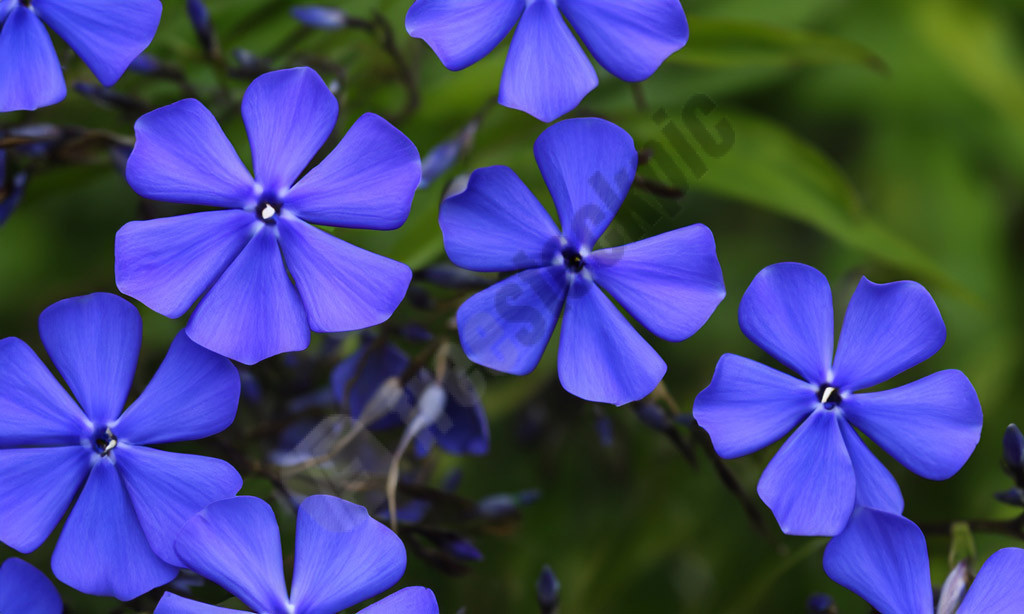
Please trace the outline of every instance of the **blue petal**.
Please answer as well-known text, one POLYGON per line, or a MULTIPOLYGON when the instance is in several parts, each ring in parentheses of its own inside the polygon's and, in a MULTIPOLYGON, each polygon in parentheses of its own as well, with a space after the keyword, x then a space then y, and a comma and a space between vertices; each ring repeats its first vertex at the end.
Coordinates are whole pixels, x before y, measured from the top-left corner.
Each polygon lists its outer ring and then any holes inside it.
POLYGON ((167 563, 179 567, 183 567, 174 550, 174 539, 184 523, 209 504, 235 495, 242 486, 242 478, 230 464, 219 459, 152 449, 142 446, 119 445, 114 452, 124 482, 143 530, 154 552, 167 563))
POLYGON ((885 381, 932 356, 945 343, 946 329, 934 300, 919 283, 908 281, 876 284, 863 277, 848 305, 833 365, 835 386, 845 391, 864 389, 885 381))
POLYGON ((274 512, 267 503, 254 497, 242 496, 213 503, 186 523, 174 544, 177 554, 188 567, 224 588, 254 610, 264 612, 285 611, 288 600, 284 579, 280 534, 274 512))
POLYGON ((840 423, 844 443, 853 465, 856 478, 856 505, 870 508, 899 515, 903 512, 904 502, 900 488, 894 477, 869 449, 851 425, 844 419, 840 423))
POLYGON ((433 50, 446 68, 450 70, 461 70, 479 61, 497 46, 511 30, 524 11, 525 0, 416 0, 408 11, 405 24, 410 36, 424 40, 433 50))
POLYGON ((395 533, 369 516, 365 508, 331 496, 315 495, 306 499, 299 507, 296 532, 295 566, 291 597, 297 614, 332 614, 379 594, 393 585, 401 578, 406 566, 406 556, 403 542, 395 533))
POLYGON ((918 475, 933 480, 945 480, 952 476, 966 463, 979 441, 983 418, 982 411, 976 392, 967 377, 961 371, 945 370, 895 389, 871 393, 855 394, 843 400, 842 408, 848 419, 896 460, 918 475))
POLYGON ((439 607, 432 591, 423 587, 409 587, 399 591, 376 603, 362 610, 357 614, 438 614, 439 607))
POLYGON ((354 246, 300 220, 282 219, 280 223, 281 243, 288 266, 308 315, 309 327, 318 332, 336 332, 356 330, 380 324, 388 319, 403 300, 412 277, 412 271, 404 264, 354 246))
POLYGON ((599 250, 586 259, 586 267, 592 271, 596 283, 607 292, 640 323, 657 336, 670 341, 681 341, 691 336, 703 326, 725 296, 724 280, 716 254, 714 238, 710 230, 702 224, 695 224, 620 247, 599 250))
POLYGON ((742 298, 739 309, 739 323, 744 334, 756 344, 782 363, 796 371, 811 383, 821 385, 831 382, 829 367, 834 346, 834 328, 831 290, 827 279, 814 268, 803 264, 786 262, 769 266, 758 273, 742 298))
POLYGON ((601 119, 584 118, 563 121, 545 130, 535 142, 534 151, 537 162, 557 209, 563 233, 574 247, 583 250, 591 248, 613 220, 634 181, 638 159, 634 143, 630 135, 616 125, 601 119))
POLYGON ((813 413, 783 445, 762 474, 758 486, 758 494, 774 514, 783 532, 789 535, 807 535, 832 536, 842 531, 855 505, 856 477, 852 462, 844 444, 836 411, 818 410, 813 413))
POLYGON ((173 594, 165 591, 153 614, 237 614, 240 610, 219 607, 202 603, 173 594))
POLYGON ((463 349, 470 360, 485 367, 516 375, 525 375, 536 367, 551 337, 567 293, 564 266, 554 266, 546 268, 531 269, 518 273, 472 296, 459 307, 457 314, 458 333, 463 349))
POLYGON ((689 28, 682 6, 678 0, 647 0, 643 2, 609 2, 605 0, 560 0, 558 6, 597 61, 612 74, 625 81, 641 81, 650 77, 667 58, 685 45, 689 36, 689 28))
POLYGON ((129 302, 113 294, 98 293, 59 301, 43 311, 39 318, 39 328, 42 341, 55 365, 83 409, 96 426, 102 426, 114 420, 123 410, 133 379, 141 345, 142 323, 138 310, 129 302))
POLYGON ((476 271, 514 271, 526 268, 550 265, 558 250, 560 233, 546 210, 512 170, 502 165, 474 170, 464 192, 443 201, 440 206, 439 221, 447 255, 457 266, 476 271))
POLYGON ((82 438, 92 434, 86 416, 68 395, 29 346, 19 339, 11 337, 0 340, 0 447, 78 444, 82 438))
POLYGON ((306 313, 298 293, 288 278, 277 240, 268 226, 260 230, 197 306, 186 328, 187 333, 192 340, 212 351, 249 365, 281 353, 305 349, 309 345, 310 333, 306 313))
POLYGON ((1004 548, 993 554, 984 564, 979 571, 958 611, 958 614, 1012 614, 1019 611, 1024 600, 1024 583, 1020 582, 1024 575, 1024 550, 1017 548, 1004 548))
POLYGON ((210 111, 196 99, 187 99, 155 110, 140 117, 135 124, 136 143, 126 165, 126 178, 132 189, 142 197, 155 200, 200 205, 242 208, 254 199, 254 181, 210 111))
POLYGON ((284 198, 284 207, 310 223, 341 227, 389 230, 400 227, 408 217, 413 197, 421 177, 420 159, 417 149, 404 134, 378 115, 367 112, 356 121, 335 149, 295 185, 284 198))
POLYGON ((18 4, 9 15, 0 31, 0 57, 5 58, 0 64, 0 112, 24 110, 33 110, 58 103, 66 97, 66 87, 56 51, 45 27, 34 11, 18 4))
POLYGON ((118 231, 115 238, 115 277, 118 288, 122 293, 137 299, 153 310, 169 318, 177 318, 185 314, 194 302, 214 283, 250 240, 252 226, 259 223, 252 212, 237 210, 204 212, 160 219, 129 222, 118 231))
POLYGON ((910 521, 899 516, 866 508, 858 508, 853 514, 845 530, 829 542, 825 550, 823 563, 826 574, 834 581, 857 594, 878 610, 887 614, 934 614, 926 540, 920 529, 910 521))
POLYGON ((590 61, 572 34, 553 2, 542 1, 533 3, 526 8, 512 41, 502 77, 498 100, 501 105, 526 112, 544 122, 550 122, 574 109, 598 83, 598 77, 590 61))
POLYGON ((184 332, 179 332, 172 343, 165 359, 149 384, 140 396, 125 412, 113 427, 119 439, 134 444, 153 444, 196 440, 219 433, 232 423, 236 414, 241 386, 238 371, 230 361, 193 343, 184 332))
POLYGON ((77 590, 91 595, 112 596, 122 601, 128 601, 170 581, 177 575, 178 570, 160 560, 150 547, 116 469, 112 463, 101 459, 93 467, 82 493, 69 515, 53 553, 52 568, 56 578, 77 590))
POLYGON ((19 4, 18 0, 0 0, 0 25, 4 22, 8 16, 19 4))
POLYGON ((162 6, 160 0, 34 0, 33 5, 43 21, 61 37, 89 67, 102 84, 112 86, 121 77, 133 60, 147 48, 155 35, 160 21, 162 6))
POLYGON ((53 448, 0 449, 0 482, 4 485, 0 492, 0 541, 23 553, 31 552, 43 543, 61 519, 84 481, 89 470, 90 452, 79 444, 73 446, 53 448))
POLYGON ((651 393, 665 375, 667 366, 657 353, 632 326, 604 293, 592 283, 578 276, 570 288, 566 304, 559 346, 558 363, 559 378, 564 388, 573 395, 591 401, 620 405, 638 400, 651 393))
POLYGON ((710 385, 698 394, 694 401, 693 414, 698 424, 709 433, 717 453, 724 458, 734 458, 746 455, 761 449, 780 439, 804 420, 818 404, 814 387, 796 378, 749 359, 726 353, 719 361, 710 385))
POLYGON ((252 151, 254 173, 257 181, 266 192, 281 193, 291 187, 325 142, 333 130, 338 119, 338 102, 320 76, 311 68, 301 67, 270 72, 255 79, 245 92, 241 109, 252 151))
POLYGON ((59 593, 46 575, 30 564, 18 558, 8 558, 0 568, 0 612, 8 612, 20 614, 62 614, 63 606, 59 593))

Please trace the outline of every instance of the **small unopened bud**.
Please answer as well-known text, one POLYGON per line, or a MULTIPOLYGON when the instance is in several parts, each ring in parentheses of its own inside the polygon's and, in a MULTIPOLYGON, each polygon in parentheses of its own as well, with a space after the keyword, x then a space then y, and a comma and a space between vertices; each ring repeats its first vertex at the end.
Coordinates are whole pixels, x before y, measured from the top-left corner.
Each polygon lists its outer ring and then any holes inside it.
POLYGON ((558 578, 553 571, 548 565, 544 565, 538 578, 536 584, 536 591, 538 603, 542 614, 552 614, 557 610, 559 603, 561 588, 561 584, 558 578))
POLYGON ((359 417, 364 424, 372 424, 391 413, 403 400, 406 393, 398 376, 393 376, 385 379, 364 406, 359 417))
POLYGON ((212 20, 209 12, 203 0, 187 0, 187 13, 197 34, 199 40, 205 52, 209 55, 213 50, 213 35, 212 20))
POLYGON ((326 30, 339 30, 346 26, 348 21, 346 14, 340 9, 332 7, 316 5, 302 5, 293 7, 291 10, 292 17, 304 25, 310 28, 326 30))
POLYGON ((1021 475, 1024 470, 1024 435, 1016 424, 1010 424, 1005 431, 1003 441, 1003 448, 1004 460, 1011 474, 1016 477, 1021 475))
MULTIPOLYGON (((19 171, 13 175, 10 181, 0 189, 0 225, 3 225, 10 216, 21 201, 28 181, 28 173, 25 171, 19 171)), ((4 169, 0 168, 0 174, 4 173, 4 169)))
POLYGON ((469 540, 461 537, 451 537, 438 542, 439 547, 443 548, 446 552, 455 558, 470 562, 481 562, 485 558, 482 552, 469 540))
POLYGON ((936 608, 936 614, 955 614, 966 592, 970 578, 970 574, 966 561, 960 560, 954 567, 943 583, 936 608))
POLYGON ((664 410, 656 404, 648 402, 641 402, 634 405, 634 410, 636 414, 644 424, 657 431, 664 431, 670 428, 670 423, 669 418, 664 410))
POLYGON ((838 610, 832 597, 826 594, 818 593, 811 595, 806 602, 806 611, 810 614, 837 614, 838 610))
POLYGON ((1024 490, 1018 487, 1009 490, 996 493, 995 498, 1000 501, 1007 504, 1024 507, 1024 490))

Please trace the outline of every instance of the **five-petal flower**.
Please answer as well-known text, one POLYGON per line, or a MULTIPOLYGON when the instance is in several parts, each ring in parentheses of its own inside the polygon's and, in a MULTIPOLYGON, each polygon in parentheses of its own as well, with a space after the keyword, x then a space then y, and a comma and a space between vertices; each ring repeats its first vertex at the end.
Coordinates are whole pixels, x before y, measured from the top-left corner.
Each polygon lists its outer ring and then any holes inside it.
MULTIPOLYGON (((926 539, 921 530, 911 521, 900 516, 867 508, 858 508, 851 517, 848 526, 826 546, 823 562, 824 568, 830 578, 859 595, 882 614, 935 614, 926 539)), ((1017 548, 1005 548, 996 552, 984 563, 958 608, 956 603, 942 604, 958 614, 1015 614, 1024 610, 1024 550, 1017 548)))
POLYGON ((52 532, 79 491, 53 552, 52 567, 57 579, 83 592, 129 600, 173 579, 181 565, 171 546, 176 532, 189 518, 210 503, 235 494, 243 482, 234 468, 221 459, 157 450, 151 445, 199 439, 220 432, 234 421, 239 395, 239 375, 230 361, 198 346, 179 333, 161 366, 141 395, 121 413, 130 391, 141 342, 141 319, 134 305, 111 294, 95 294, 58 302, 41 313, 39 325, 42 342, 74 398, 66 392, 26 343, 13 337, 0 340, 0 502, 0 541, 21 552, 34 551, 52 532))
POLYGON ((689 28, 680 0, 415 0, 407 15, 406 28, 410 35, 425 40, 448 70, 461 70, 479 61, 494 49, 518 23, 501 80, 499 104, 524 111, 545 122, 551 122, 575 108, 598 83, 598 75, 566 23, 566 19, 601 66, 620 79, 634 82, 648 79, 667 58, 685 45, 689 36, 689 28))
POLYGON ((56 50, 46 30, 47 25, 70 46, 104 85, 110 86, 117 82, 134 59, 148 47, 156 32, 162 11, 160 0, 0 0, 0 76, 0 112, 35 109, 60 102, 66 95, 66 87, 56 50))
POLYGON ((636 174, 637 152, 629 134, 606 120, 587 118, 562 121, 544 131, 534 145, 536 160, 555 203, 562 229, 557 228, 545 209, 511 169, 499 166, 475 170, 465 191, 442 202, 439 219, 447 254, 456 265, 475 271, 519 272, 468 299, 457 311, 459 337, 470 360, 496 370, 521 376, 536 367, 565 306, 558 358, 558 376, 567 391, 583 399, 620 405, 642 398, 654 389, 666 372, 665 362, 634 328, 605 293, 612 295, 640 324, 664 340, 679 341, 691 336, 705 323, 726 294, 712 234, 706 226, 695 224, 620 247, 592 250, 622 205, 636 174))
MULTIPOLYGON (((315 495, 304 500, 299 507, 296 527, 294 569, 290 592, 286 587, 279 527, 272 508, 261 499, 244 496, 213 503, 182 527, 174 548, 187 566, 231 593, 253 611, 262 614, 335 614, 379 594, 394 585, 404 573, 406 562, 404 545, 399 537, 368 515, 365 508, 331 496, 315 495)), ((438 605, 431 590, 410 586, 362 610, 359 614, 438 614, 438 605)), ((153 614, 228 614, 235 611, 203 604, 166 592, 153 614)))
POLYGON ((911 471, 930 480, 948 479, 964 465, 979 441, 983 417, 976 391, 962 371, 946 370, 888 391, 857 392, 879 384, 932 356, 945 343, 945 327, 934 300, 920 284, 908 281, 878 284, 862 279, 849 304, 834 357, 832 295, 827 279, 813 267, 794 262, 769 266, 756 276, 740 302, 739 321, 744 334, 776 359, 801 375, 799 379, 748 359, 727 353, 719 360, 711 384, 694 399, 694 418, 710 435, 717 453, 726 458, 735 458, 762 449, 797 428, 764 470, 757 491, 776 517, 784 533, 798 535, 835 535, 844 528, 856 504, 901 514, 904 500, 894 478, 862 441, 854 426, 911 471))
POLYGON ((353 246, 313 225, 386 230, 403 225, 421 176, 417 148, 402 133, 376 114, 363 114, 329 156, 299 179, 332 131, 338 118, 338 101, 313 69, 299 68, 272 72, 255 79, 244 95, 242 112, 251 145, 255 177, 249 173, 212 115, 198 100, 187 99, 144 115, 136 124, 137 142, 127 164, 127 181, 142 197, 224 209, 127 224, 117 234, 115 251, 117 288, 169 318, 181 317, 202 294, 185 331, 199 345, 250 365, 279 353, 304 349, 310 342, 310 332, 336 332, 360 329, 386 321, 404 298, 412 273, 406 265, 353 246))

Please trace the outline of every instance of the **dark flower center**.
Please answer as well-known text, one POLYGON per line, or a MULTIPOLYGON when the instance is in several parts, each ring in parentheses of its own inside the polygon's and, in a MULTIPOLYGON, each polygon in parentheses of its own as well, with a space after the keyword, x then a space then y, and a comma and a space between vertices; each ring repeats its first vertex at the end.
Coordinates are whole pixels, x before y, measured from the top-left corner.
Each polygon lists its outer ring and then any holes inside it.
POLYGON ((262 221, 267 224, 274 225, 277 221, 277 216, 281 209, 281 204, 268 200, 263 200, 256 206, 256 216, 262 221))
POLYGON ((819 388, 818 397, 825 408, 830 410, 835 408, 841 404, 842 397, 836 388, 828 384, 824 384, 819 388))
POLYGON ((107 456, 117 445, 118 441, 116 437, 112 432, 109 427, 98 427, 93 434, 92 439, 94 450, 102 456, 107 456))
POLYGON ((569 247, 563 249, 561 253, 563 257, 565 266, 570 270, 577 273, 583 269, 584 265, 584 260, 577 250, 569 247))
POLYGON ((20 5, 26 7, 32 6, 31 5, 32 0, 19 0, 20 5))

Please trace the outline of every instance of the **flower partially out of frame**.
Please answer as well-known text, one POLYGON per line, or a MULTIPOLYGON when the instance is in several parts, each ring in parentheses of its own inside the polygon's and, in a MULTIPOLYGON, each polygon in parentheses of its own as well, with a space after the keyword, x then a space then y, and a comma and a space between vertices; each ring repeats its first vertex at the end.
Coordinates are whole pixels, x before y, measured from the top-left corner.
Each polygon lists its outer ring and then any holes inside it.
POLYGON ((374 113, 361 116, 333 151, 307 174, 300 176, 335 129, 339 102, 316 72, 306 67, 271 72, 254 80, 243 97, 242 112, 252 150, 254 175, 250 174, 210 112, 197 100, 187 99, 145 114, 135 124, 137 142, 127 163, 127 181, 138 194, 148 199, 221 208, 217 210, 126 224, 115 237, 116 280, 119 290, 169 318, 179 318, 201 297, 185 329, 191 339, 202 346, 242 363, 253 364, 274 355, 307 348, 311 332, 339 332, 366 328, 387 320, 403 299, 412 276, 408 266, 357 247, 318 228, 314 225, 383 230, 399 228, 406 220, 420 176, 420 160, 415 146, 400 131, 374 113))
MULTIPOLYGON (((316 495, 304 500, 299 506, 296 529, 294 565, 290 592, 286 587, 279 527, 273 511, 265 501, 252 497, 236 497, 213 503, 186 524, 176 540, 175 550, 189 568, 219 585, 243 602, 252 611, 261 614, 335 614, 378 595, 395 584, 405 572, 406 554, 401 538, 370 516, 364 508, 332 496, 316 495)), ((408 587, 362 610, 358 614, 438 614, 438 606, 432 591, 421 587, 408 587)), ((239 611, 204 604, 166 592, 153 614, 228 614, 239 611)))
POLYGON ((236 494, 243 481, 232 466, 219 459, 159 450, 151 445, 195 440, 213 435, 228 427, 235 417, 240 389, 239 374, 230 361, 198 346, 181 333, 175 338, 162 365, 140 396, 122 414, 132 383, 142 340, 141 319, 135 306, 112 294, 95 294, 61 301, 44 310, 39 321, 41 340, 72 396, 67 393, 25 342, 13 337, 0 340, 0 489, 0 541, 21 552, 31 552, 43 543, 71 507, 52 556, 52 568, 57 579, 82 592, 130 600, 175 578, 181 565, 172 548, 174 535, 186 521, 211 502, 236 494))
POLYGON ((461 70, 483 59, 516 27, 502 77, 498 101, 504 106, 524 111, 545 122, 550 122, 574 109, 598 83, 598 75, 566 23, 566 19, 600 65, 617 78, 632 82, 642 81, 650 77, 666 59, 685 45, 689 36, 689 28, 680 0, 416 0, 407 14, 406 27, 410 35, 425 40, 448 70, 461 70))
POLYGON ((699 223, 623 246, 594 250, 594 245, 614 219, 635 178, 638 157, 632 138, 622 129, 602 119, 566 119, 544 131, 535 143, 535 157, 557 208, 561 231, 546 210, 512 170, 499 165, 474 171, 465 191, 442 202, 439 219, 447 254, 456 265, 475 271, 518 272, 467 300, 457 311, 457 324, 462 347, 473 362, 502 372, 523 375, 537 366, 565 306, 558 356, 558 374, 564 389, 583 399, 619 405, 638 400, 653 391, 666 372, 666 364, 613 303, 608 294, 649 331, 668 341, 682 341, 700 329, 726 294, 711 230, 699 223))
POLYGON ((0 568, 0 612, 23 614, 62 614, 64 608, 60 596, 53 584, 46 575, 30 564, 18 558, 8 558, 0 568))
POLYGON ((835 535, 844 528, 856 504, 899 514, 903 509, 903 497, 895 479, 863 442, 857 428, 913 473, 932 480, 947 480, 965 464, 979 441, 983 418, 979 400, 968 378, 958 370, 945 370, 891 390, 861 393, 928 359, 945 343, 946 329, 934 300, 922 286, 909 280, 877 285, 863 277, 850 301, 837 346, 833 344, 834 332, 832 293, 826 277, 812 267, 794 262, 769 266, 756 276, 740 302, 739 323, 745 335, 770 355, 799 374, 797 378, 741 356, 726 354, 719 360, 711 384, 694 399, 694 418, 710 435, 716 451, 724 458, 736 458, 760 450, 796 429, 768 465, 760 479, 757 493, 773 512, 783 532, 794 535, 835 535))
POLYGON ((919 527, 904 517, 861 507, 854 512, 846 529, 826 546, 823 562, 825 571, 831 579, 862 597, 881 614, 978 614, 1016 614, 1024 610, 1024 550, 1017 548, 1004 548, 994 553, 983 565, 961 601, 961 591, 944 591, 937 611, 934 602, 926 540, 919 527))
POLYGON ((105 86, 111 86, 118 81, 134 59, 148 47, 158 29, 162 8, 160 0, 0 0, 0 111, 33 110, 58 103, 66 97, 66 85, 56 50, 46 28, 50 28, 68 44, 105 86))

